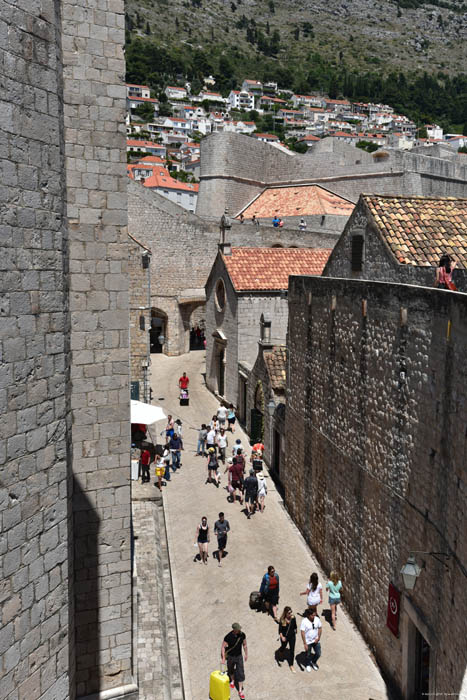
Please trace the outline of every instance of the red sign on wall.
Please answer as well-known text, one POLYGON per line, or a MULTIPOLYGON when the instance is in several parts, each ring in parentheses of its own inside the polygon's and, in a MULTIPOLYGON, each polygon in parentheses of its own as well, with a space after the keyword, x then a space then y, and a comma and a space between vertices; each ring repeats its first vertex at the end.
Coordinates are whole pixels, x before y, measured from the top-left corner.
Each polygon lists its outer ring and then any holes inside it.
POLYGON ((386 625, 397 638, 399 635, 399 625, 400 603, 400 593, 391 582, 389 585, 388 598, 387 620, 386 625))

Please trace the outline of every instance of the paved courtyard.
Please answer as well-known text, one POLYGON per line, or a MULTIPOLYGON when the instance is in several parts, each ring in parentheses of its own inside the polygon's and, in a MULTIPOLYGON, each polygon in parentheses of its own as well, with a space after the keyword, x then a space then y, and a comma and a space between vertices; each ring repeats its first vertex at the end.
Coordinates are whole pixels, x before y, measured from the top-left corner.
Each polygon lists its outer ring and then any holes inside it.
MULTIPOLYGON (((204 351, 172 358, 161 355, 152 355, 152 373, 153 403, 164 407, 165 411, 182 420, 184 444, 182 467, 163 491, 163 496, 185 696, 187 700, 207 700, 210 671, 219 668, 221 642, 233 622, 240 622, 247 637, 249 656, 246 666, 245 694, 247 698, 319 698, 323 700, 382 700, 389 697, 384 682, 362 639, 343 610, 339 610, 337 631, 333 631, 323 615, 322 652, 318 671, 304 672, 295 663, 296 675, 290 672, 286 663, 278 666, 274 652, 279 647, 277 626, 270 616, 249 610, 249 592, 259 589, 261 579, 269 564, 273 564, 280 576, 280 609, 289 604, 297 614, 298 626, 305 606, 305 597, 298 594, 304 590, 311 571, 319 571, 322 583, 324 578, 305 543, 287 514, 272 481, 268 478, 268 492, 265 512, 247 519, 240 505, 227 502, 226 475, 220 489, 206 483, 206 459, 195 456, 198 427, 215 413, 218 403, 204 385, 204 351), (210 554, 207 567, 194 559, 197 549, 193 546, 196 526, 205 514, 211 527, 222 509, 231 526, 226 556, 221 567, 210 555, 216 549, 215 537, 211 534, 210 554), (180 408, 178 398, 178 378, 184 370, 190 378, 190 406, 180 408)), ((241 437, 244 445, 249 443, 237 424, 235 437, 241 437)), ((152 430, 154 439, 165 425, 158 424, 152 430)), ((296 654, 302 652, 301 640, 297 634, 296 654)), ((152 483, 139 489, 155 490, 152 483)), ((323 610, 328 608, 326 595, 323 610)), ((234 689, 231 698, 239 697, 234 689)))

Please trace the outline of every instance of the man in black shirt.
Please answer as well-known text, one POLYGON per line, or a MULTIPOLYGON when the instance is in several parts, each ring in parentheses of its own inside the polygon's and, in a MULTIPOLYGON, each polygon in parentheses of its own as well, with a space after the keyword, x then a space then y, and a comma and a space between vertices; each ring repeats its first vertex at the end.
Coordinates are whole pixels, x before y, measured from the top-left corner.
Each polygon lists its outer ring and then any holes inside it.
POLYGON ((254 513, 255 506, 258 490, 258 481, 255 475, 255 472, 252 468, 250 471, 250 475, 244 482, 245 503, 248 511, 247 516, 249 520, 252 513, 254 513))
POLYGON ((230 526, 228 521, 224 517, 224 513, 220 511, 219 515, 219 519, 215 522, 214 527, 214 532, 217 536, 218 540, 218 565, 221 566, 221 562, 223 557, 224 550, 226 546, 227 540, 227 534, 230 530, 230 526))
POLYGON ((234 688, 236 682, 238 687, 239 697, 244 700, 245 696, 243 690, 243 684, 245 679, 244 666, 242 654, 242 646, 244 651, 244 660, 247 661, 248 655, 246 636, 241 630, 241 626, 237 623, 232 623, 232 631, 225 636, 221 647, 221 660, 224 664, 227 658, 227 669, 230 681, 230 688, 234 688))

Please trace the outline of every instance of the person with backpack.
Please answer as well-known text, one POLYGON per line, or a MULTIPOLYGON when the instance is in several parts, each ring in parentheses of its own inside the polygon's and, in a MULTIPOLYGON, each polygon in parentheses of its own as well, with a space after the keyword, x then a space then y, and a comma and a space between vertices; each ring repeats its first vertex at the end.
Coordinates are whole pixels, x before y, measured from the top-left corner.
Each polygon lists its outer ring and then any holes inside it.
POLYGON ((245 502, 247 509, 247 518, 250 519, 255 510, 256 502, 258 491, 258 481, 255 474, 255 470, 251 469, 249 475, 244 482, 244 486, 245 502))
POLYGON ((206 483, 210 483, 214 482, 217 488, 219 487, 220 479, 218 472, 219 465, 215 450, 212 446, 208 450, 208 459, 207 463, 208 475, 206 483))
POLYGON ((245 680, 244 665, 244 661, 246 662, 248 657, 248 652, 246 640, 246 636, 242 631, 240 624, 232 623, 232 631, 225 636, 221 647, 221 661, 223 665, 227 662, 227 669, 232 690, 236 683, 238 687, 239 699, 244 700, 243 684, 245 680), (242 655, 242 648, 244 655, 244 660, 242 655))

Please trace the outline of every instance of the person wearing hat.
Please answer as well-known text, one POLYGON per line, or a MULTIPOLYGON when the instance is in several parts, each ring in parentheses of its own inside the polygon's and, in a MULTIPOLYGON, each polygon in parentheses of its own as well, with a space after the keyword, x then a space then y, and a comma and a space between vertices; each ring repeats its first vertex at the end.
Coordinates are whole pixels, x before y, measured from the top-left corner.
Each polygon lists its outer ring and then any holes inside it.
POLYGON ((217 457, 216 452, 214 447, 210 447, 208 450, 208 459, 207 463, 208 475, 206 483, 210 483, 214 482, 217 488, 219 487, 220 479, 218 472, 218 468, 219 466, 217 457))
POLYGON ((244 482, 245 502, 247 509, 247 516, 249 520, 254 512, 258 491, 258 481, 256 477, 254 469, 250 469, 249 477, 246 478, 244 482))
POLYGON ((232 457, 233 457, 237 456, 239 448, 243 453, 243 446, 240 439, 238 438, 237 438, 232 448, 232 457))
POLYGON ((244 661, 246 662, 248 657, 248 652, 245 633, 242 630, 240 624, 236 622, 232 624, 232 631, 225 636, 221 647, 221 660, 223 664, 227 661, 227 670, 230 682, 230 688, 234 688, 237 685, 239 696, 242 700, 245 698, 243 686, 245 680, 244 661), (242 648, 243 646, 244 660, 242 656, 242 648))
POLYGON ((265 478, 263 472, 259 471, 256 475, 258 485, 257 500, 257 504, 260 511, 263 514, 265 506, 264 503, 265 497, 267 493, 267 486, 265 478))

